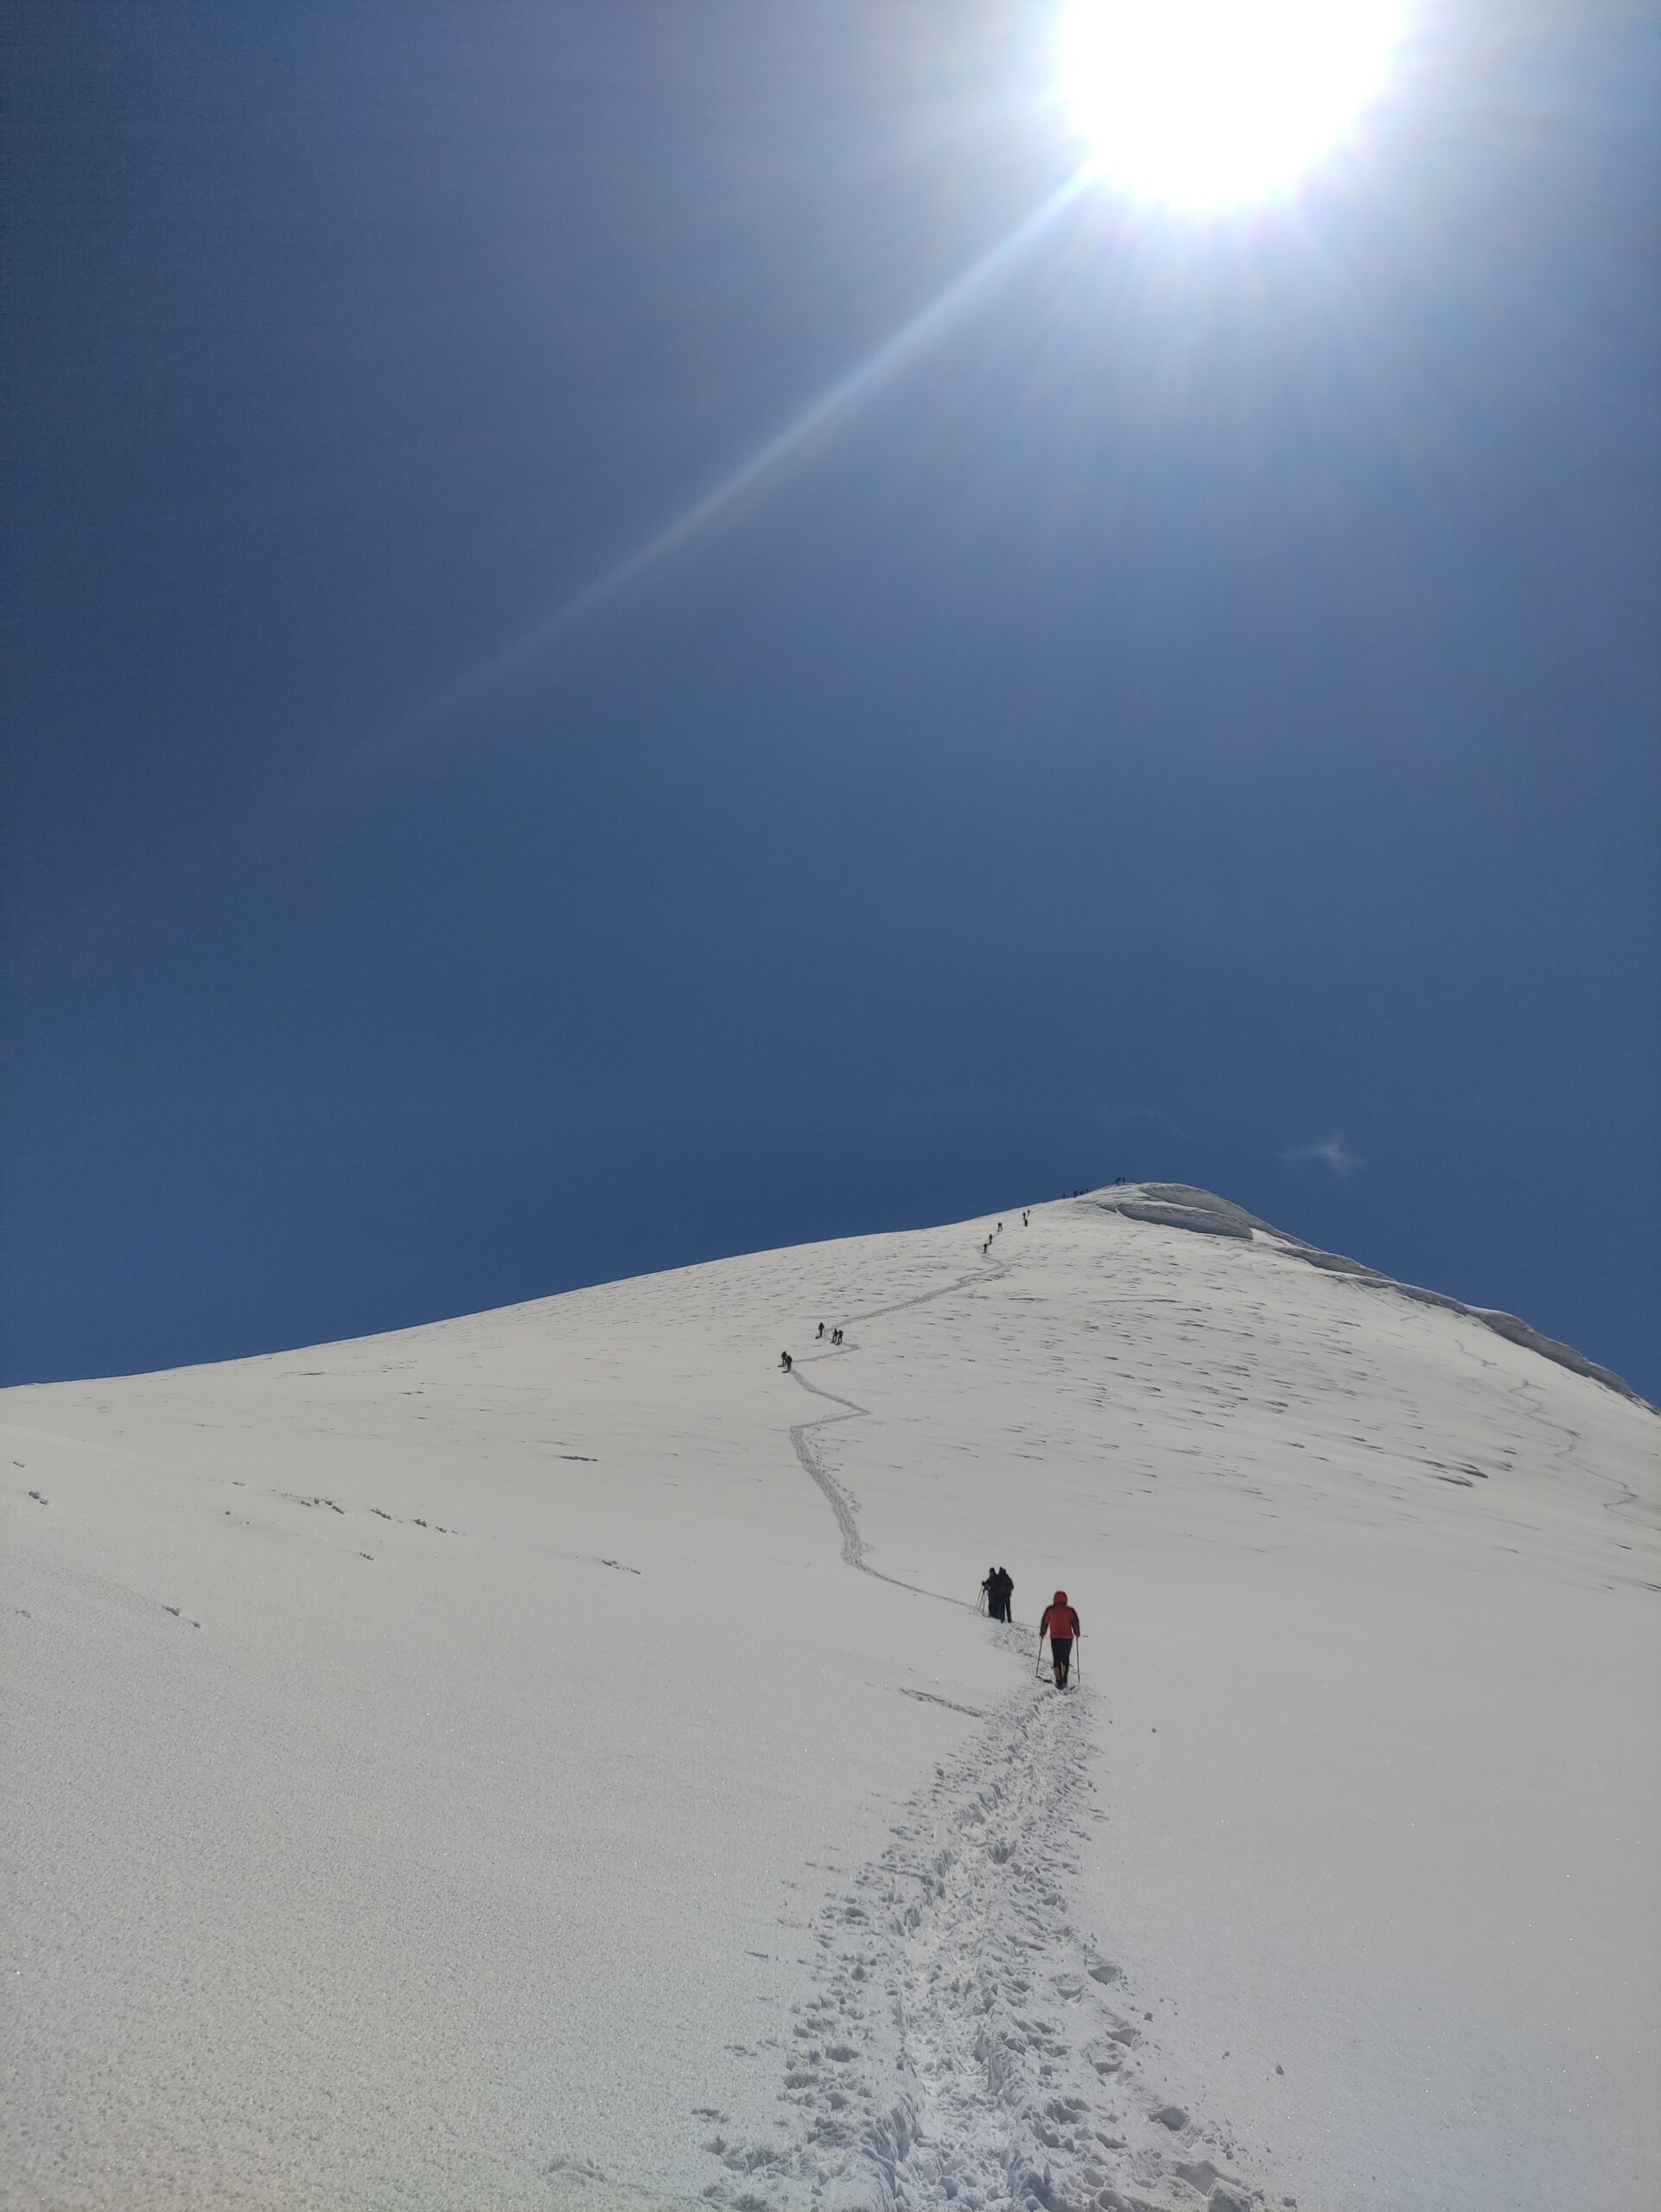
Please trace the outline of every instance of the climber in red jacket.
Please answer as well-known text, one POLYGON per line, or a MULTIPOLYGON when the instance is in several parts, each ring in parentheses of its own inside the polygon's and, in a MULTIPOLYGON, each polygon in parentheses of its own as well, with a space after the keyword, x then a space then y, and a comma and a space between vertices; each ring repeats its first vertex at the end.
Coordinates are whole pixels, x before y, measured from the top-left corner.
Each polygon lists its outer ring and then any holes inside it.
POLYGON ((1079 1613, 1068 1603, 1066 1591, 1058 1589, 1052 1603, 1045 1611, 1040 1624, 1041 1647, 1045 1634, 1050 1637, 1056 1688, 1066 1688, 1073 1641, 1081 1632, 1079 1613))

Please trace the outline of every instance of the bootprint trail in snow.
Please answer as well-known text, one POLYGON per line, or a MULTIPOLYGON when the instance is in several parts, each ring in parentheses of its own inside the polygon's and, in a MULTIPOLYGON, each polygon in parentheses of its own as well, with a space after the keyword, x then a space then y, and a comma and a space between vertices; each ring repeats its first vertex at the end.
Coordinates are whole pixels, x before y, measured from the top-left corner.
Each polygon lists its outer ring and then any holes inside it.
MULTIPOLYGON (((784 2143, 731 2144, 718 2132, 704 2145, 724 2171, 703 2192, 710 2203, 745 2212, 888 2212, 949 2204, 968 2212, 1168 2212, 1204 2202, 1212 2212, 1241 2212, 1263 2200, 1204 2153, 1231 2157, 1150 2085, 1134 2054, 1143 2039, 1117 1968, 1096 1956, 1072 1923, 1066 1898, 1088 1798, 1089 1708, 1078 1691, 1066 1697, 1028 1686, 1010 1698, 952 1767, 940 1767, 895 1827, 896 1841, 820 1914, 814 1994, 797 2008, 780 2098, 791 2110, 784 2143)), ((797 1367, 794 1380, 843 1410, 791 1427, 794 1452, 836 1516, 846 1564, 911 1593, 975 1608, 881 1573, 867 1561, 854 1497, 823 1463, 813 1433, 869 1410, 808 1380, 797 1367)), ((852 1319, 865 1321, 1004 1276, 998 1265, 852 1319)), ((1030 1646, 1012 1627, 997 1640, 1024 1662, 1030 1646)))
POLYGON ((780 2096, 788 2113, 781 2142, 733 2143, 717 2133, 704 2145, 722 2170, 704 2196, 729 2212, 905 2212, 950 2205, 964 2212, 1240 2212, 1263 2199, 1227 2170, 1233 2154, 1163 2096, 1147 2063, 1144 2021, 1117 1968, 1097 1955, 1072 1923, 1066 1894, 1088 1804, 1089 1704, 1084 1698, 1023 1688, 904 1810, 892 1845, 820 1914, 814 1993, 796 2009, 780 2096))

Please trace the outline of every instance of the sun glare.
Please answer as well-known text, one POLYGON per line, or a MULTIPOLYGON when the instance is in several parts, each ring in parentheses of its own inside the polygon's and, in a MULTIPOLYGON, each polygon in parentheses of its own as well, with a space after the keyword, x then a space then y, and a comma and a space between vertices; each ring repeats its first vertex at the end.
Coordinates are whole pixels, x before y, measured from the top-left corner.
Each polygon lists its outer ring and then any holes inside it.
POLYGON ((1060 86, 1091 149, 1091 167, 1132 195, 1197 213, 1216 212, 1265 198, 1286 188, 1336 145, 1387 74, 1399 27, 1401 0, 1075 0, 1061 19, 1060 86))

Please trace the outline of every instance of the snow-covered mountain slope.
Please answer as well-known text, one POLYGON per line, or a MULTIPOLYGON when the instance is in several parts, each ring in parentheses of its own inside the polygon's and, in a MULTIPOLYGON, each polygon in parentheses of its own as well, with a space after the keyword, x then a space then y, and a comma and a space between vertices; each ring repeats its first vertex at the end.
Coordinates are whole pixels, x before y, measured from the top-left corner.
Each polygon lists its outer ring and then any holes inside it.
POLYGON ((1647 1408, 1469 1314, 1342 1270, 1200 1192, 1121 1187, 991 1221, 754 1255, 383 1338, 207 1369, 4 1393, 7 1950, 0 2195, 13 2208, 603 2212, 650 2206, 1177 2208, 1296 2200, 1301 2212, 1629 2212, 1660 2194, 1661 1427, 1647 1408), (1082 1682, 1064 1698, 1035 1677, 1033 1622, 1059 1584, 1083 1614, 1082 1682), (1016 1629, 976 1618, 977 1583, 999 1561, 1015 1578, 1016 1629))

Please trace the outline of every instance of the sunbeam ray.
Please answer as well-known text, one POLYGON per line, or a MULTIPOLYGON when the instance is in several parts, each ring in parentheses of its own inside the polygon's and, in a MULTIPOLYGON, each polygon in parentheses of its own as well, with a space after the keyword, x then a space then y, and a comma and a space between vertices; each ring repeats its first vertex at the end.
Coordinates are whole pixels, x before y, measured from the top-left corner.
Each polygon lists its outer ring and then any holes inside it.
POLYGON ((436 737, 461 712, 529 666, 614 598, 729 513, 819 436, 828 432, 939 340, 983 291, 1053 226, 1090 180, 1081 169, 926 306, 715 486, 626 556, 557 603, 517 638, 471 670, 402 723, 344 751, 309 788, 312 799, 340 779, 371 771, 417 742, 436 737))

